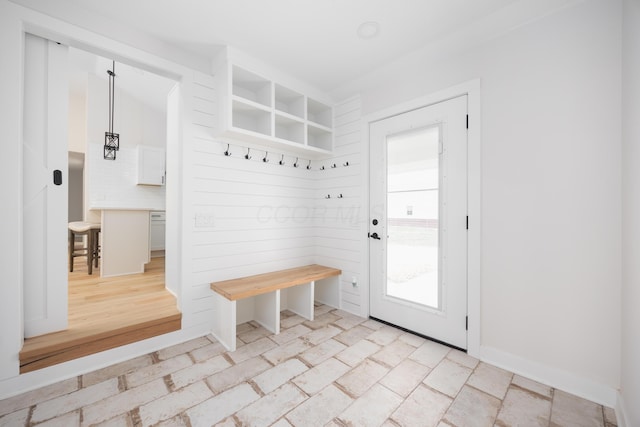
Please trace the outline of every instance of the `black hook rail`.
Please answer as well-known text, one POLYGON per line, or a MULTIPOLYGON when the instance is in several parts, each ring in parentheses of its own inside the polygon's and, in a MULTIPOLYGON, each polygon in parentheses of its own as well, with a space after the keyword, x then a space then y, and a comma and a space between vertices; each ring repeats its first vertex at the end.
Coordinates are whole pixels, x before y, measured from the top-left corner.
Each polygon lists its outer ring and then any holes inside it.
MULTIPOLYGON (((251 147, 239 147, 242 149, 246 148, 246 154, 242 157, 247 160, 251 160, 253 157, 251 154, 251 147)), ((280 159, 277 163, 282 166, 288 165, 285 159, 285 154, 280 154, 280 159)), ((227 144, 226 150, 222 153, 227 157, 231 157, 232 154, 229 142, 227 144)), ((269 152, 265 150, 265 155, 261 159, 263 163, 270 163, 269 152)), ((300 168, 300 158, 295 156, 295 161, 290 165, 295 168, 300 168)), ((306 170, 313 170, 312 164, 312 160, 308 159, 308 163, 305 167, 306 170)), ((317 170, 323 171, 327 169, 327 166, 323 165, 317 168, 317 170)), ((350 166, 349 160, 341 164, 344 168, 350 166)), ((337 163, 333 163, 328 166, 332 169, 338 168, 337 163)), ((341 198, 339 195, 337 198, 341 198)))

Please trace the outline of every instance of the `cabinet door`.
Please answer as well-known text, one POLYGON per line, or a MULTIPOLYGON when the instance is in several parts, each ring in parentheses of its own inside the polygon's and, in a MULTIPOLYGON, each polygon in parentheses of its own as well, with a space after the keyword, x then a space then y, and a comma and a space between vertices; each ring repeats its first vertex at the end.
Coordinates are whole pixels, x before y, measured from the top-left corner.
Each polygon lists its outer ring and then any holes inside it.
POLYGON ((137 184, 144 185, 165 185, 165 150, 161 148, 144 146, 138 146, 138 179, 137 184))

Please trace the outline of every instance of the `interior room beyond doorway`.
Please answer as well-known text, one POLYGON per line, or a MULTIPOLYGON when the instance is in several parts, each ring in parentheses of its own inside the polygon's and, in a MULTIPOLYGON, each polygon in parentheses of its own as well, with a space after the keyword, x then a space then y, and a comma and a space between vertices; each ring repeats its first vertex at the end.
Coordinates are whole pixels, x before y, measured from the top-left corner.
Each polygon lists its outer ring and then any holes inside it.
POLYGON ((69 321, 67 330, 26 339, 20 355, 20 373, 28 372, 109 349, 180 329, 182 316, 176 305, 175 297, 165 289, 165 274, 164 257, 156 257, 151 260, 143 274, 106 278, 100 278, 99 274, 88 275, 86 264, 83 259, 76 258, 73 272, 69 274, 69 321))

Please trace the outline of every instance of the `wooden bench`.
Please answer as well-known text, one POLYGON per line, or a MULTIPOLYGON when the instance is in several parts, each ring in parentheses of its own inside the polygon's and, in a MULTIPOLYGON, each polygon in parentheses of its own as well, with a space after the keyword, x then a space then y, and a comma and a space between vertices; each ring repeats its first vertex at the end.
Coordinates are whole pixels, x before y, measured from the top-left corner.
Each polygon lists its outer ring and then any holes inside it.
POLYGON ((212 330, 213 335, 230 351, 236 351, 236 325, 254 320, 276 335, 280 332, 280 312, 287 309, 309 320, 313 320, 314 312, 314 300, 338 308, 339 304, 339 278, 341 270, 320 265, 311 265, 212 283, 211 288, 214 292, 215 317, 212 330), (322 281, 322 285, 316 286, 316 281, 322 281))

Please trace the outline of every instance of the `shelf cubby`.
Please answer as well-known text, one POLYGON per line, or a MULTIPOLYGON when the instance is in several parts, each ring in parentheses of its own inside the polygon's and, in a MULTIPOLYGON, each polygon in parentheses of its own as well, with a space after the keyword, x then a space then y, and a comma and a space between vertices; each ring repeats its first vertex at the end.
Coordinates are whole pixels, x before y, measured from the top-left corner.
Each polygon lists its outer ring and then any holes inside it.
POLYGON ((272 93, 272 82, 253 73, 236 66, 232 66, 232 93, 237 96, 257 103, 269 107, 273 107, 272 102, 273 98, 272 93))
POLYGON ((282 112, 290 114, 301 119, 305 119, 305 99, 304 95, 298 93, 279 84, 275 84, 275 106, 276 110, 282 112))
POLYGON ((280 114, 276 113, 275 120, 275 138, 282 139, 292 142, 303 144, 305 143, 305 127, 303 122, 280 114))
POLYGON ((260 72, 247 69, 233 61, 231 56, 219 60, 219 68, 216 75, 217 85, 220 91, 220 126, 218 132, 220 136, 257 145, 274 150, 281 150, 285 153, 294 154, 306 159, 314 159, 331 157, 333 148, 333 109, 330 104, 321 102, 297 89, 261 76, 260 72))
POLYGON ((332 128, 332 108, 329 106, 308 97, 307 102, 307 117, 308 121, 321 125, 328 128, 332 128))
POLYGON ((333 133, 329 130, 323 127, 315 126, 309 122, 307 125, 307 146, 318 148, 324 150, 331 151, 333 146, 333 133))
POLYGON ((271 123, 271 113, 268 111, 237 100, 232 101, 232 127, 240 129, 255 132, 269 136, 272 134, 271 123))

